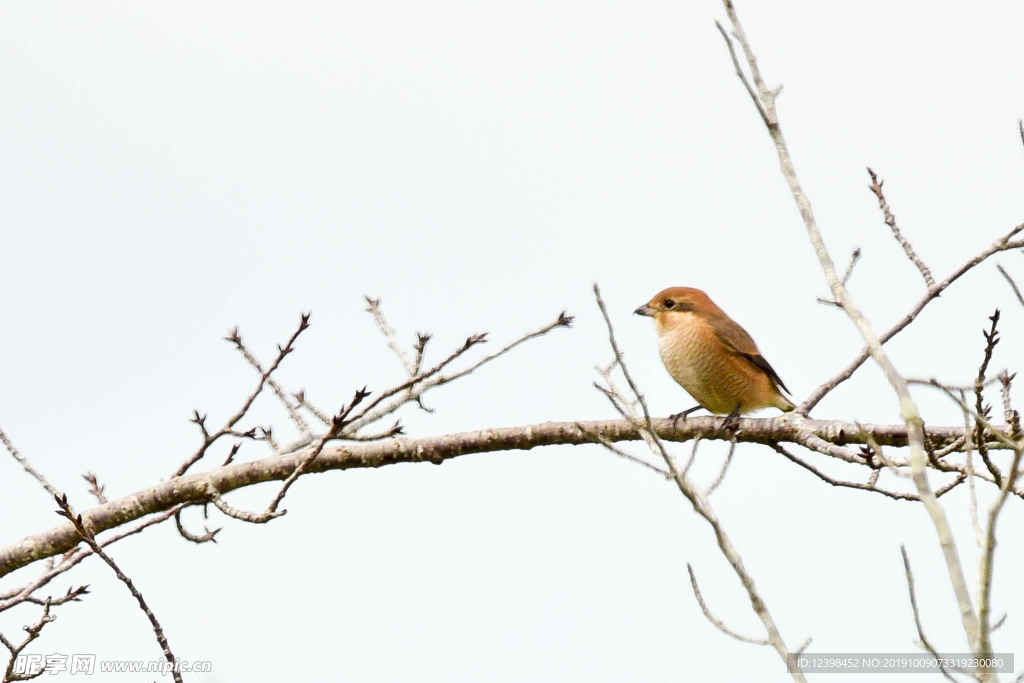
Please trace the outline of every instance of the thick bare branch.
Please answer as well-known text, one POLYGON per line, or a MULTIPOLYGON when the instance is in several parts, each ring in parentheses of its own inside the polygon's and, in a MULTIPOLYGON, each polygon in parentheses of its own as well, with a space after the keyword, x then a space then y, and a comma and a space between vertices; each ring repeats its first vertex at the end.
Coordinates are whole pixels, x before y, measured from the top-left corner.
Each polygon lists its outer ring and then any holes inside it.
MULTIPOLYGON (((488 429, 432 437, 414 438, 403 437, 375 442, 328 445, 306 471, 311 472, 379 467, 402 462, 440 462, 467 454, 530 449, 548 445, 592 443, 593 439, 578 428, 575 422, 550 422, 516 427, 488 429)), ((265 482, 286 480, 310 451, 306 448, 253 461, 239 462, 155 485, 83 512, 88 525, 96 534, 184 503, 197 504, 209 502, 208 485, 223 495, 232 490, 265 482)), ((861 425, 839 421, 805 420, 797 424, 788 416, 766 419, 740 419, 734 432, 741 443, 800 443, 808 433, 821 440, 841 445, 866 444, 862 427, 882 446, 906 447, 908 437, 905 425, 861 425)), ((0 548, 0 576, 29 563, 66 552, 75 546, 79 539, 69 523, 0 548)), ((652 419, 652 427, 659 438, 669 441, 689 441, 696 437, 726 441, 732 439, 732 432, 723 428, 721 417, 692 417, 674 424, 670 418, 652 419)), ((626 420, 580 422, 585 429, 616 443, 640 439, 637 428, 626 420)), ((928 440, 937 447, 951 444, 963 436, 963 428, 932 427, 927 430, 928 440)), ((998 441, 991 443, 989 448, 1006 448, 998 441)), ((904 467, 908 462, 893 458, 895 465, 904 467)), ((962 465, 951 465, 956 472, 965 471, 962 465)))

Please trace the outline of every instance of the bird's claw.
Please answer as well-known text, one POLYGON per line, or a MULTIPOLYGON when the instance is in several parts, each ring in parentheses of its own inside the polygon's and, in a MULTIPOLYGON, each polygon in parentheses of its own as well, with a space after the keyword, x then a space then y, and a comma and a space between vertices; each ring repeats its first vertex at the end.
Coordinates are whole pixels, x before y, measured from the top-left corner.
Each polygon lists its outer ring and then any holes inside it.
POLYGON ((681 418, 685 421, 688 416, 692 413, 702 408, 702 406, 698 405, 685 410, 675 414, 668 416, 672 421, 673 429, 677 429, 677 423, 681 418))
POLYGON ((737 406, 731 413, 724 418, 722 425, 722 429, 727 432, 737 430, 739 426, 740 406, 737 406))

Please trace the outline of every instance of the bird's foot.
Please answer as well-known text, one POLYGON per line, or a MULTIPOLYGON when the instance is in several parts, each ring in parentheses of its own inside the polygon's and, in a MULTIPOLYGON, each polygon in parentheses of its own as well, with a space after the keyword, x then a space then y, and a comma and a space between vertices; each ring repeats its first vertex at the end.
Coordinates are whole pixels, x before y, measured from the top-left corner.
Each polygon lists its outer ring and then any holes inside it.
POLYGON ((737 406, 729 415, 724 418, 722 425, 722 429, 727 432, 738 430, 741 404, 737 406))
POLYGON ((677 429, 677 422, 681 419, 685 421, 688 416, 692 413, 702 408, 702 406, 698 405, 688 409, 675 414, 668 416, 672 421, 673 429, 677 429))

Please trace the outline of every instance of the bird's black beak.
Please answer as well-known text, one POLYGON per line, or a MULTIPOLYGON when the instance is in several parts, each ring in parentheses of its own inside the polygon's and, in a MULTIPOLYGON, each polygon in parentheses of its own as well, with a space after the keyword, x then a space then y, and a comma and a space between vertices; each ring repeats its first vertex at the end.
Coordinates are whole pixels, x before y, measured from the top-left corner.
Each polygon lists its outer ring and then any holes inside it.
POLYGON ((634 314, 643 316, 654 317, 655 311, 649 305, 645 304, 635 310, 634 314))

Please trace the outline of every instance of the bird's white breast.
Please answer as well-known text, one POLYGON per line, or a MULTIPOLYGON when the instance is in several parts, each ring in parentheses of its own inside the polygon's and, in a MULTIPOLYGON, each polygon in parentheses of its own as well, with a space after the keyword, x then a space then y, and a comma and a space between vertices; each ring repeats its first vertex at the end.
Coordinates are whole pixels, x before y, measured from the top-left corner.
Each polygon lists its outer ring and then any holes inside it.
POLYGON ((713 370, 710 363, 712 355, 709 342, 709 334, 713 336, 713 331, 707 330, 702 322, 690 313, 676 314, 672 327, 658 327, 658 341, 659 351, 664 364, 670 375, 690 393, 694 394, 706 380, 713 370))

